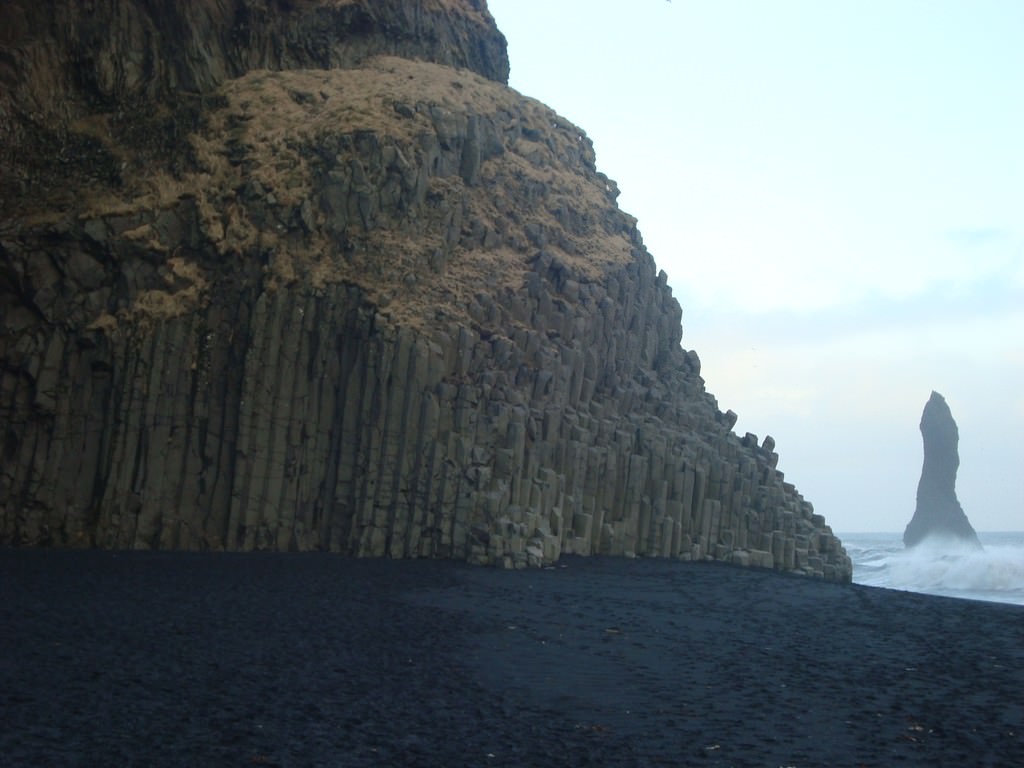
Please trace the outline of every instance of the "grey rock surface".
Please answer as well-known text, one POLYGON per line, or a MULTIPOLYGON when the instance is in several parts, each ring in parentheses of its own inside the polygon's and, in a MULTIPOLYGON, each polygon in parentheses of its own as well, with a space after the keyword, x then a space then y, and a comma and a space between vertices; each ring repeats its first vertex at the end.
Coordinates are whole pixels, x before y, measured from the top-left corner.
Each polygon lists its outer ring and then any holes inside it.
MULTIPOLYGON (((296 52, 322 45, 301 15, 394 11, 372 46, 362 37, 354 49, 401 55, 351 56, 341 26, 330 57, 268 54, 260 34, 222 47, 224 28, 193 29, 221 67, 187 56, 190 91, 174 90, 180 60, 144 68, 116 87, 52 75, 71 66, 78 49, 30 21, 2 44, 10 56, 31 65, 17 72, 3 113, 9 135, 23 138, 22 152, 3 156, 7 200, 0 226, 0 422, 4 431, 0 475, 0 541, 6 544, 216 550, 328 550, 363 556, 455 558, 507 567, 547 565, 564 553, 711 559, 850 581, 851 560, 826 523, 777 468, 774 439, 734 435, 735 414, 721 411, 704 386, 698 355, 682 348, 681 310, 629 216, 617 208, 615 184, 598 171, 587 135, 544 106, 505 87, 504 43, 481 2, 427 2, 407 21, 401 3, 199 3, 199 15, 227 7, 267 9, 266 29, 290 29, 296 52), (46 83, 62 83, 73 114, 46 113, 46 134, 29 141, 34 119, 27 110, 37 64, 46 83), (467 41, 460 59, 448 43, 407 51, 412 39, 467 41), (42 38, 49 53, 41 65, 31 52, 42 38)), ((72 3, 54 3, 56 18, 63 19, 72 3)))
POLYGON ((959 462, 958 448, 959 432, 949 407, 942 395, 933 391, 923 411, 920 426, 923 442, 924 460, 917 492, 915 513, 905 530, 903 538, 905 546, 913 547, 930 538, 959 540, 980 547, 980 542, 957 498, 955 486, 959 462))

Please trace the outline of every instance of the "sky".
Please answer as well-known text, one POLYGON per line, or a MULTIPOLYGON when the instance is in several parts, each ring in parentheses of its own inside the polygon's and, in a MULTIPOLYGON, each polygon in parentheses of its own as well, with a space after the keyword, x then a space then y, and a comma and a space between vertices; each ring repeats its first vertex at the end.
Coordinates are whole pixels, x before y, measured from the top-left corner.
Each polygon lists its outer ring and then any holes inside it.
POLYGON ((1024 531, 1024 44, 1024 1, 1001 0, 489 0, 488 6, 508 41, 512 88, 547 104, 584 130, 594 143, 598 168, 619 184, 619 207, 636 217, 644 241, 683 308, 683 347, 698 351, 708 391, 739 416, 735 432, 775 437, 780 468, 837 532, 902 531, 912 516, 923 455, 918 421, 933 389, 945 396, 960 430, 958 498, 977 531, 1024 531))

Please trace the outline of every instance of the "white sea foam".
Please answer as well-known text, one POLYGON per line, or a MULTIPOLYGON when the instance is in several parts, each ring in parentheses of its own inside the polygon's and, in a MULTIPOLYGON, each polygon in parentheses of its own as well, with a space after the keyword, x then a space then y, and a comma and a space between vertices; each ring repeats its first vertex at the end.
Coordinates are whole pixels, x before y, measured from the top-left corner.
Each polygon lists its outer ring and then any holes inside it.
POLYGON ((880 534, 848 534, 840 536, 854 564, 854 578, 855 583, 919 592, 1024 605, 1024 533, 991 533, 979 534, 984 549, 978 549, 956 541, 928 540, 911 549, 905 549, 899 533, 880 534))

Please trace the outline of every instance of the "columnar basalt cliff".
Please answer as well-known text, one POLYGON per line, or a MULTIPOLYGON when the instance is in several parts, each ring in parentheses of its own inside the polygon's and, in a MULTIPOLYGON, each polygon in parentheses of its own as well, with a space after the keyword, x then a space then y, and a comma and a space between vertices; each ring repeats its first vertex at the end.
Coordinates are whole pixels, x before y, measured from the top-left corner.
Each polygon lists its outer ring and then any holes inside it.
POLYGON ((0 8, 0 140, 2 144, 0 247, 0 419, 4 435, 0 473, 0 541, 8 544, 147 548, 329 550, 363 556, 446 557, 511 567, 549 563, 564 553, 710 558, 849 581, 851 562, 824 520, 778 472, 773 440, 733 434, 734 419, 705 390, 697 355, 681 347, 681 310, 628 215, 616 208, 616 184, 597 171, 591 143, 579 128, 507 87, 505 44, 482 0, 94 2, 87 18, 79 3, 13 1, 0 8))

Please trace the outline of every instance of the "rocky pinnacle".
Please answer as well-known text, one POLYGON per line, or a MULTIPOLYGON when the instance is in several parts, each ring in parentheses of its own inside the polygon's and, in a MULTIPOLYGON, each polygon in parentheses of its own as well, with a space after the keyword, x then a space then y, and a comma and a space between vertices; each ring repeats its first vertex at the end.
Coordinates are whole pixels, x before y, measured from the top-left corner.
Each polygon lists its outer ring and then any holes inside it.
POLYGON ((976 534, 960 505, 955 492, 955 482, 959 464, 958 447, 958 428, 945 399, 934 390, 924 409, 920 424, 923 441, 924 456, 922 472, 918 487, 915 513, 904 531, 904 546, 913 547, 930 537, 952 538, 980 545, 976 534))

